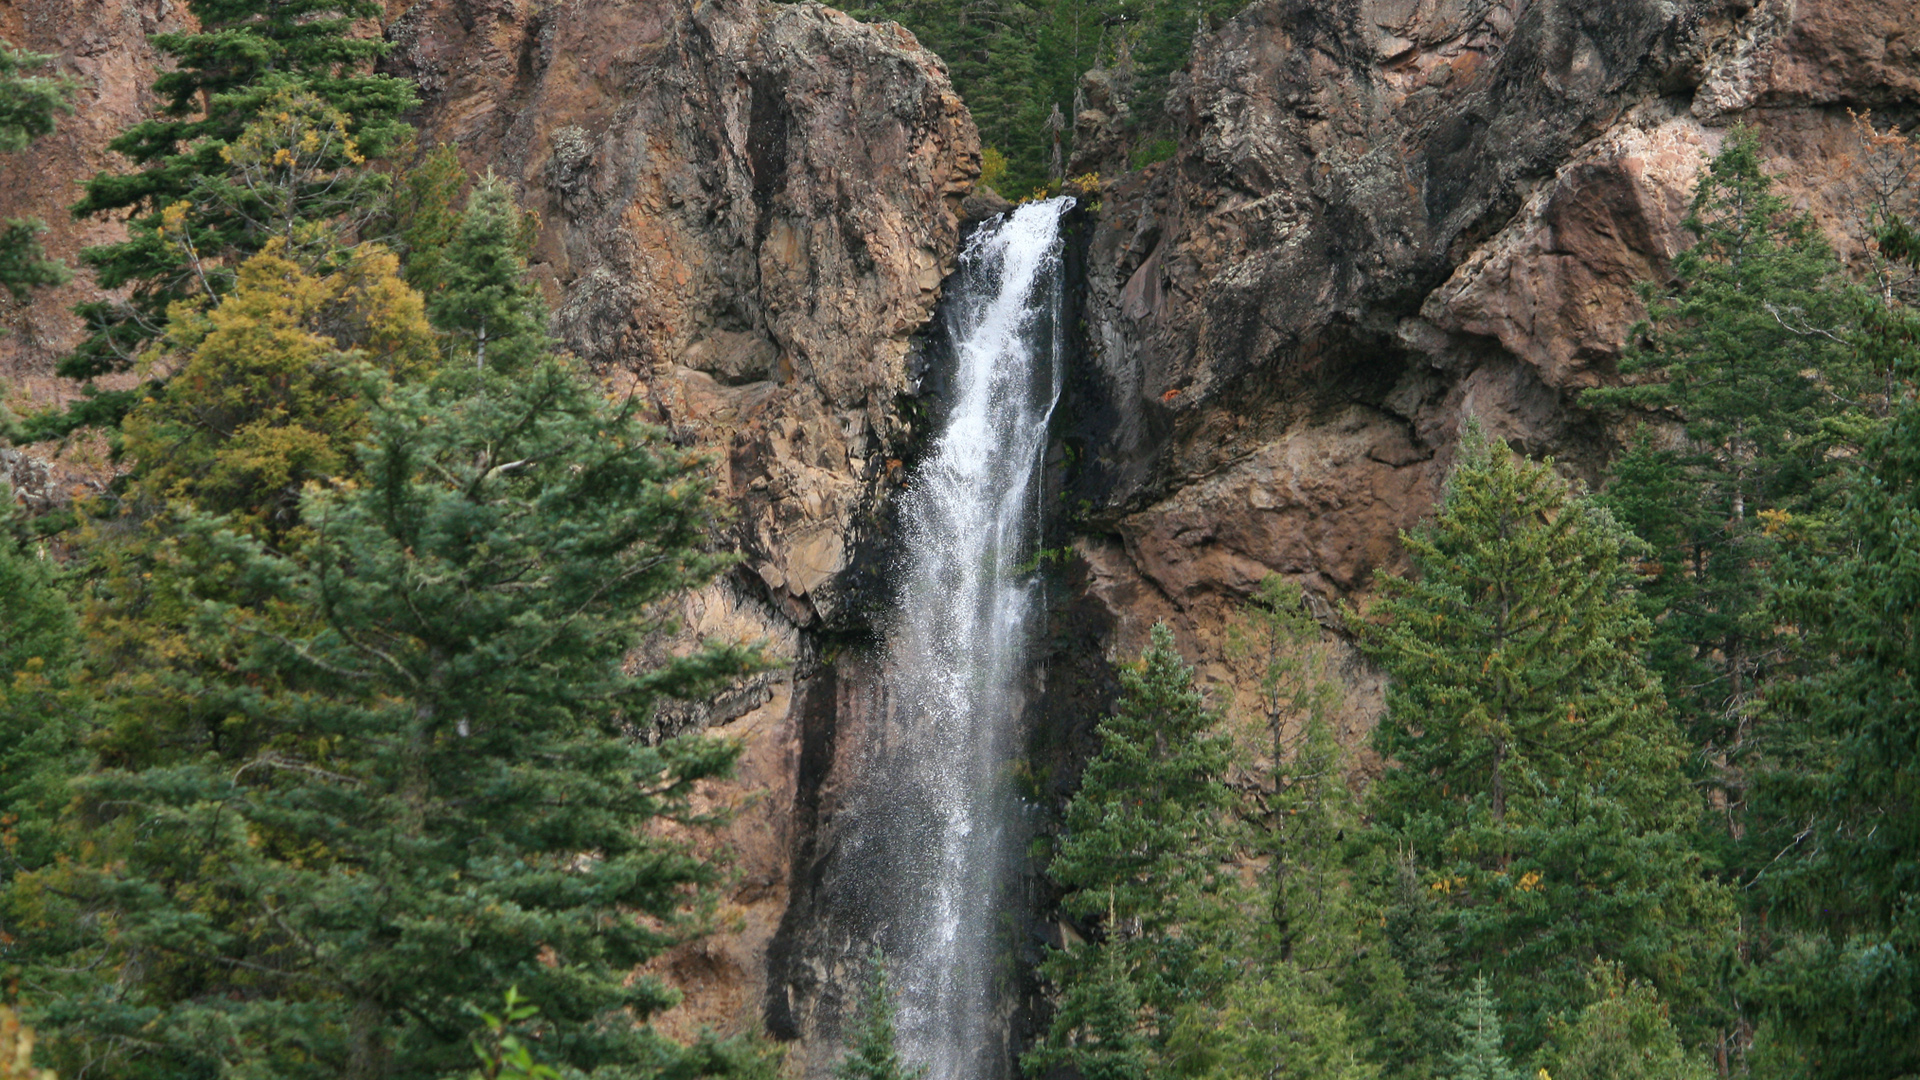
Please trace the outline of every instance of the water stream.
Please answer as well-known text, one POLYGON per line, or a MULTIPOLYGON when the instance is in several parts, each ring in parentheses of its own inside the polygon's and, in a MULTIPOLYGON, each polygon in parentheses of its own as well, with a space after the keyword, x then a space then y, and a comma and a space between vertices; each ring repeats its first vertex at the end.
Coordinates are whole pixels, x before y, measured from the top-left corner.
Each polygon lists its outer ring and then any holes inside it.
POLYGON ((930 1067, 930 1080, 991 1080, 1007 1072, 1005 987, 1012 975, 1006 897, 1027 838, 1006 774, 1017 750, 1027 647, 1040 611, 1033 573, 1022 568, 1036 548, 1040 470, 1051 413, 1058 398, 1063 338, 1060 222, 1070 198, 1027 204, 975 232, 961 255, 944 307, 955 363, 945 417, 927 456, 911 476, 902 503, 904 558, 887 644, 890 712, 886 811, 876 823, 896 853, 890 960, 900 1004, 900 1035, 906 1056, 930 1067))

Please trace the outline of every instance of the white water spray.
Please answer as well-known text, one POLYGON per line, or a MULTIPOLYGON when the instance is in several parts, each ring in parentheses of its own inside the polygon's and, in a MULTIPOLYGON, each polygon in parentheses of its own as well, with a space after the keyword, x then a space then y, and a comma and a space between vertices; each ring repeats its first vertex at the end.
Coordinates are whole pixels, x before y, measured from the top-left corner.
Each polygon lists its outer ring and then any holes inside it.
POLYGON ((1060 383, 1062 290, 1060 220, 1071 199, 1030 203, 973 235, 948 286, 947 317, 956 360, 949 413, 924 462, 912 474, 901 506, 906 555, 888 642, 891 725, 885 814, 873 826, 887 831, 897 874, 891 963, 900 1000, 900 1034, 906 1056, 930 1067, 930 1080, 989 1080, 1006 1072, 1007 1030, 999 993, 1011 974, 1009 931, 1002 902, 1025 840, 1006 773, 1015 755, 1026 652, 1038 606, 1032 575, 1019 569, 1036 548, 1039 471, 1060 383))

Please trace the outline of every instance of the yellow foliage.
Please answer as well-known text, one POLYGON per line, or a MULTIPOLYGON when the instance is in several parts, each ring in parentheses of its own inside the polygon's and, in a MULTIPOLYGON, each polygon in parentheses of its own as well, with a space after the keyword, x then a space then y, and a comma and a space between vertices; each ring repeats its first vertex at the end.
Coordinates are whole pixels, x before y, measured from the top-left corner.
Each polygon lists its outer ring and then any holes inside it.
POLYGON ((234 512, 271 529, 286 524, 303 485, 348 471, 350 448, 364 431, 364 404, 354 384, 356 371, 372 368, 404 380, 426 374, 437 360, 436 343, 419 294, 400 279, 398 258, 379 245, 367 244, 343 253, 324 268, 312 268, 288 256, 278 240, 240 266, 235 289, 215 308, 177 310, 164 346, 179 362, 160 397, 134 408, 124 428, 141 487, 150 497, 186 499, 211 510, 234 512))
POLYGON ((34 1035, 31 1029, 22 1024, 16 1014, 6 1006, 0 1006, 0 1080, 55 1080, 55 1074, 50 1070, 36 1070, 31 1063, 34 1035))
POLYGON ((989 146, 982 149, 982 168, 978 183, 979 187, 990 188, 997 192, 1006 172, 1008 164, 1004 154, 997 149, 989 146))

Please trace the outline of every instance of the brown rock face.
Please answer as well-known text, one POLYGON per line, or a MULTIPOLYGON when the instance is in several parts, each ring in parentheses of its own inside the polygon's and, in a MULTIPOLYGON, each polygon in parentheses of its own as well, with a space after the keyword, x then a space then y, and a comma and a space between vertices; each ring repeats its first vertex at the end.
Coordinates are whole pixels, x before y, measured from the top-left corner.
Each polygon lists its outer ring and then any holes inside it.
POLYGON ((1396 533, 1429 512, 1467 417, 1591 480, 1603 463, 1612 435, 1577 407, 1577 392, 1610 377, 1626 332, 1641 314, 1635 283, 1661 280, 1687 236, 1681 227, 1695 174, 1735 121, 1756 125, 1790 196, 1835 230, 1841 250, 1859 143, 1843 108, 1871 106, 1906 116, 1920 103, 1920 64, 1905 29, 1920 24, 1920 4, 1779 3, 1426 0, 1260 0, 1197 47, 1173 102, 1185 129, 1174 160, 1108 183, 1087 258, 1088 347, 1100 377, 1078 406, 1102 423, 1079 431, 1088 463, 1074 482, 1089 505, 1103 593, 1156 600, 1113 611, 1127 641, 1149 608, 1182 624, 1203 663, 1213 656, 1223 611, 1265 573, 1284 573, 1329 599, 1366 590, 1372 570, 1397 563, 1396 533))
POLYGON ((720 916, 729 929, 659 961, 689 999, 662 1022, 689 1036, 702 1024, 757 1031, 767 1010, 767 950, 789 909, 789 886, 811 866, 814 843, 857 769, 867 687, 856 658, 822 666, 816 630, 861 629, 880 585, 869 567, 883 490, 898 477, 908 431, 895 406, 918 386, 911 337, 927 321, 956 251, 960 206, 980 168, 977 136, 939 61, 896 26, 870 27, 816 4, 587 0, 561 5, 472 0, 423 0, 392 26, 394 72, 417 78, 425 92, 424 133, 459 147, 472 166, 506 173, 545 220, 535 258, 555 300, 555 327, 571 350, 645 394, 678 440, 711 449, 736 517, 728 538, 745 556, 740 572, 686 602, 687 636, 765 641, 786 667, 713 704, 688 705, 668 718, 743 739, 747 749, 738 783, 711 796, 738 805, 739 817, 723 838, 739 880, 720 916))

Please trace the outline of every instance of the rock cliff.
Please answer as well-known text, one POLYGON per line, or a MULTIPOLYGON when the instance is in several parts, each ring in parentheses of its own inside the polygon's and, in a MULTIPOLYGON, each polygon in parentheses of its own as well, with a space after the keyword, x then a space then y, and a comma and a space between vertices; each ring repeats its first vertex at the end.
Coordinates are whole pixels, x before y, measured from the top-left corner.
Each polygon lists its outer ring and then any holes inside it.
MULTIPOLYGON (((1696 173, 1733 123, 1757 126, 1791 200, 1829 225, 1842 252, 1859 249, 1843 227, 1865 180, 1851 108, 1905 121, 1919 104, 1916 3, 1507 0, 1260 0, 1197 46, 1171 99, 1183 136, 1172 160, 1109 180, 1087 259, 1088 364, 1100 371, 1079 406, 1105 423, 1077 431, 1082 465, 1068 484, 1085 511, 1078 530, 1094 596, 1107 597, 1119 645, 1136 646, 1151 618, 1173 618, 1222 684, 1235 683, 1219 651, 1230 609, 1262 575, 1296 578, 1328 604, 1366 590, 1372 570, 1397 563, 1396 533, 1428 512, 1467 417, 1579 477, 1595 478, 1615 435, 1575 405, 1578 391, 1610 377, 1626 334, 1641 312, 1634 284, 1666 276, 1696 173)), ((1358 680, 1357 709, 1372 696, 1358 680)))
MULTIPOLYGON (((1197 44, 1169 99, 1182 137, 1170 161, 1104 180, 1078 252, 1085 340, 1062 422, 1052 538, 1082 555, 1063 579, 1045 682, 1051 750, 1069 761, 1111 688, 1106 656, 1137 647, 1151 621, 1167 618, 1223 697, 1245 693, 1249 679, 1224 648, 1232 609, 1263 575, 1278 572, 1306 584, 1328 615, 1398 559, 1396 533, 1428 511, 1468 416, 1592 479, 1615 436, 1574 404, 1578 390, 1607 379, 1637 313, 1634 283, 1666 274, 1694 173, 1733 123, 1755 124, 1796 202, 1832 226, 1839 246, 1862 180, 1853 108, 1903 120, 1920 112, 1920 2, 1908 0, 1260 0, 1197 44)), ((873 602, 884 594, 886 493, 910 457, 926 325, 953 257, 980 155, 972 123, 936 59, 896 26, 867 27, 825 7, 739 0, 425 0, 391 6, 392 70, 420 81, 422 134, 511 179, 543 222, 535 258, 563 340, 621 390, 642 394, 677 440, 709 450, 734 516, 723 538, 744 556, 736 574, 686 603, 689 632, 763 640, 786 665, 718 703, 674 709, 671 722, 740 736, 748 747, 740 782, 711 796, 737 805, 735 883, 719 916, 726 930, 660 964, 690 994, 669 1026, 771 1027, 802 1042, 795 1069, 820 1071, 842 944, 811 940, 804 924, 834 846, 840 793, 856 781, 877 693, 865 645, 873 602)), ((0 161, 0 215, 46 217, 57 253, 111 235, 112 225, 66 220, 79 181, 107 160, 104 141, 145 109, 154 60, 144 36, 185 17, 170 0, 0 0, 0 37, 58 56, 84 82, 80 115, 28 155, 0 161)), ((7 311, 0 379, 39 402, 73 392, 48 374, 75 331, 64 309, 87 288, 83 281, 7 311)), ((1349 657, 1346 736, 1358 740, 1378 706, 1378 679, 1349 657)), ((46 469, 10 450, 2 465, 46 489, 46 469)))

